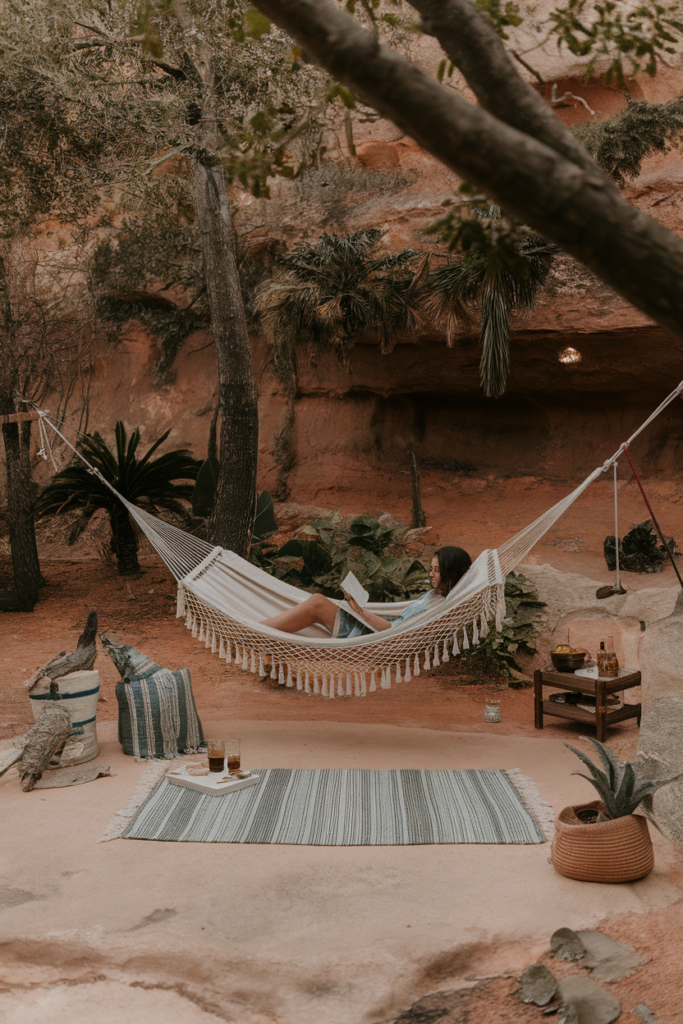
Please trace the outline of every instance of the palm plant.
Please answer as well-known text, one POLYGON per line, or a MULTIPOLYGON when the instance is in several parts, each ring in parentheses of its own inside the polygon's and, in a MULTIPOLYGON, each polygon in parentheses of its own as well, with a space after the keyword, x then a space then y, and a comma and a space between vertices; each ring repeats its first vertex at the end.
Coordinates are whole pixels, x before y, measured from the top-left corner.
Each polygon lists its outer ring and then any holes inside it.
MULTIPOLYGON (((505 244, 470 249, 459 259, 441 267, 429 275, 424 307, 438 327, 445 331, 448 347, 452 346, 461 321, 466 320, 470 311, 477 308, 480 312, 480 330, 479 339, 482 350, 480 365, 480 382, 486 397, 499 397, 504 393, 510 368, 510 334, 509 313, 518 308, 533 309, 538 292, 544 285, 558 249, 537 237, 527 237, 515 242, 504 240, 505 244)), ((493 205, 483 217, 498 221, 501 213, 493 205)))
POLYGON ((651 795, 663 786, 679 779, 680 775, 664 780, 638 778, 639 762, 621 762, 615 753, 607 746, 598 740, 588 737, 580 737, 590 741, 595 747, 605 770, 603 771, 585 754, 569 744, 564 744, 576 754, 589 769, 591 777, 579 772, 573 773, 589 781, 596 789, 605 807, 605 814, 601 820, 615 819, 633 814, 644 798, 651 795))
POLYGON ((317 243, 300 245, 280 261, 281 274, 263 288, 257 302, 262 324, 273 340, 276 368, 288 368, 295 364, 296 343, 304 342, 321 349, 333 349, 343 364, 347 365, 356 336, 366 332, 379 335, 381 353, 390 353, 402 333, 418 329, 422 324, 418 284, 420 270, 415 274, 412 269, 420 257, 414 249, 407 249, 394 254, 378 254, 381 232, 376 228, 342 236, 323 234, 317 243))
MULTIPOLYGON (((194 485, 188 482, 175 483, 175 481, 194 481, 201 463, 186 449, 170 451, 156 458, 151 458, 170 434, 170 429, 157 439, 140 459, 136 455, 140 440, 140 430, 136 427, 128 440, 123 422, 118 420, 115 429, 115 451, 111 450, 99 433, 83 435, 77 448, 96 471, 127 501, 155 514, 162 508, 182 515, 188 510, 181 500, 190 501, 194 485)), ((120 575, 139 574, 138 550, 139 540, 128 511, 97 474, 92 472, 76 455, 71 463, 54 477, 38 499, 37 514, 44 516, 61 514, 76 509, 83 510, 70 531, 68 542, 72 545, 82 533, 96 511, 102 508, 107 511, 111 526, 111 549, 117 559, 120 575)))

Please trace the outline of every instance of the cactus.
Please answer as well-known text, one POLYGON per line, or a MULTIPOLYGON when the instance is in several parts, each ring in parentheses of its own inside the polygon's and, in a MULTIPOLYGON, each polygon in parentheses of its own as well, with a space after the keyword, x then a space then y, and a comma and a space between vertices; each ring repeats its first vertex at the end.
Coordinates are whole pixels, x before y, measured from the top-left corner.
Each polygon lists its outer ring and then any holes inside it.
POLYGON ((588 740, 594 745, 605 769, 603 772, 587 755, 569 744, 564 744, 577 755, 590 771, 592 778, 580 772, 573 773, 589 781, 596 789, 605 807, 604 819, 614 819, 632 814, 646 796, 651 795, 660 788, 683 777, 679 775, 664 780, 638 779, 639 762, 621 762, 618 757, 608 746, 590 737, 580 737, 588 740))

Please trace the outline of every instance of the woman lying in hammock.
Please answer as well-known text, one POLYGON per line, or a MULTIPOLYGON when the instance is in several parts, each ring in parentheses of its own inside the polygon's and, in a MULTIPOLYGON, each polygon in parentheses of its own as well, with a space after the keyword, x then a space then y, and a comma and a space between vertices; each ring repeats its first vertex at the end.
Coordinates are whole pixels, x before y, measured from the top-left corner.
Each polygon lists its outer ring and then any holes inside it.
POLYGON ((266 620, 261 623, 284 632, 295 633, 318 622, 328 629, 333 637, 342 639, 364 635, 388 629, 419 613, 423 612, 443 602, 448 594, 465 574, 471 565, 471 559, 468 553, 461 548, 453 546, 446 546, 439 549, 433 557, 429 574, 433 589, 409 605, 400 615, 389 620, 359 607, 351 597, 346 598, 355 615, 351 615, 322 594, 315 594, 297 606, 266 620), (355 616, 362 618, 367 625, 360 622, 355 616))

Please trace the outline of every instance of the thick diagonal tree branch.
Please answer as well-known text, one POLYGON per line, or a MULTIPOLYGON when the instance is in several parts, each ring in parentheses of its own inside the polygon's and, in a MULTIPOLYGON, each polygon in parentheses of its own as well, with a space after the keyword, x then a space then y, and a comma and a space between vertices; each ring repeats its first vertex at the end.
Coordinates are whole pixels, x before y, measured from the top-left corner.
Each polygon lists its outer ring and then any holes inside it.
POLYGON ((683 241, 653 219, 627 202, 595 166, 581 167, 537 139, 510 126, 427 77, 400 54, 385 47, 330 0, 255 0, 257 6, 295 39, 307 54, 454 172, 477 187, 506 210, 591 268, 602 280, 659 323, 683 338, 683 241))
POLYGON ((499 36, 470 0, 408 0, 409 4, 421 15, 424 31, 438 40, 445 53, 462 73, 481 106, 505 123, 533 136, 579 166, 589 170, 598 168, 591 156, 531 85, 522 78, 499 36))

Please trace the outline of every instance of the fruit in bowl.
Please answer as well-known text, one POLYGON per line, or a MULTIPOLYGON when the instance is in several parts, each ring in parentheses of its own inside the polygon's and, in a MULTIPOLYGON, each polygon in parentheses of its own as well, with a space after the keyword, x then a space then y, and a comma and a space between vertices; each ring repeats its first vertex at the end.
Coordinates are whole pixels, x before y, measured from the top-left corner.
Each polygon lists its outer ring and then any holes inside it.
POLYGON ((563 643, 550 653, 552 664, 556 671, 563 672, 573 672, 583 667, 587 654, 586 649, 577 649, 563 643))

